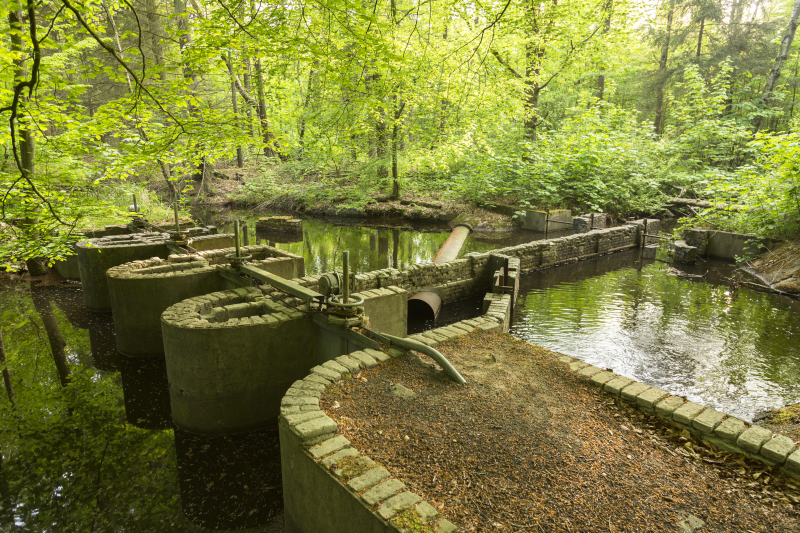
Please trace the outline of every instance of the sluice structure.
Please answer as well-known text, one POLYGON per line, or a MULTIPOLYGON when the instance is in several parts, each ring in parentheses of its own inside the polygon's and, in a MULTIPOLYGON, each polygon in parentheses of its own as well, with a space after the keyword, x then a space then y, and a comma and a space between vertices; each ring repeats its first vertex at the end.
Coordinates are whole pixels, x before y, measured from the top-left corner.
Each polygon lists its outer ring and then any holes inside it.
MULTIPOLYGON (((441 354, 429 346, 432 339, 447 338, 446 328, 407 337, 409 310, 414 309, 412 295, 430 294, 441 304, 483 295, 482 323, 507 332, 522 273, 648 244, 643 220, 615 228, 597 229, 571 236, 456 257, 470 229, 458 226, 434 262, 418 264, 404 270, 390 268, 364 273, 348 272, 348 252, 343 253, 344 271, 305 277, 304 258, 267 245, 240 246, 238 227, 235 235, 202 235, 194 237, 156 233, 106 236, 79 247, 85 299, 90 310, 112 310, 118 350, 132 375, 166 367, 169 407, 173 424, 186 435, 232 436, 263 434, 278 429, 283 407, 292 406, 303 412, 305 397, 292 400, 290 388, 310 374, 356 372, 360 366, 354 358, 386 358, 391 346, 418 351, 432 357, 452 380, 463 384, 463 378, 441 354), (151 362, 143 366, 134 364, 137 359, 151 362)), ((210 519, 190 496, 200 490, 188 475, 180 481, 185 512, 207 528, 252 527, 255 515, 210 519)), ((129 418, 149 418, 140 404, 126 400, 129 418)), ((163 427, 163 417, 153 416, 143 427, 163 427)), ((647 234, 656 234, 658 221, 649 221, 647 234)), ((167 397, 165 391, 155 391, 162 405, 167 397)))

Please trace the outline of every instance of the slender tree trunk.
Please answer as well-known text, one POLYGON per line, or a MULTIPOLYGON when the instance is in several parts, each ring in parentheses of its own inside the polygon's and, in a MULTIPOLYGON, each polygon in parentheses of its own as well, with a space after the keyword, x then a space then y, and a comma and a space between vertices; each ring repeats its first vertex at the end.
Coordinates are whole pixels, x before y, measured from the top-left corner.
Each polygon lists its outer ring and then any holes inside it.
POLYGON ((700 23, 697 46, 696 51, 696 58, 699 59, 701 55, 704 30, 705 17, 702 17, 700 23))
POLYGON ((398 159, 399 129, 399 122, 405 107, 405 103, 397 107, 397 96, 393 94, 393 119, 391 137, 391 155, 392 177, 392 185, 391 200, 398 200, 400 196, 398 159))
POLYGON ((258 110, 261 126, 263 147, 264 155, 268 157, 275 157, 278 153, 277 143, 274 135, 271 130, 267 117, 265 99, 264 85, 262 67, 260 58, 256 57, 255 62, 256 80, 258 95, 258 110))
POLYGON ((303 106, 303 111, 301 115, 299 132, 298 132, 300 148, 300 159, 304 157, 306 123, 306 116, 310 108, 312 100, 312 93, 314 86, 314 79, 316 75, 316 67, 318 63, 315 61, 312 65, 309 72, 306 91, 303 106))
POLYGON ((41 318, 50 345, 53 358, 57 371, 62 386, 67 386, 70 381, 71 372, 68 366, 64 349, 66 344, 62 336, 56 319, 49 300, 47 298, 45 293, 36 287, 31 287, 31 295, 33 304, 41 318))
POLYGON ((661 135, 663 132, 663 119, 665 88, 667 80, 667 67, 669 52, 674 11, 674 4, 675 0, 671 0, 669 6, 669 10, 667 14, 667 24, 665 41, 663 45, 660 59, 656 92, 656 103, 655 110, 654 127, 656 134, 661 135))
MULTIPOLYGON (((252 94, 251 81, 251 69, 250 60, 248 56, 243 51, 244 63, 243 82, 244 88, 248 93, 252 94)), ((248 119, 248 131, 250 136, 253 136, 252 106, 246 106, 246 112, 248 119)))
POLYGON ((385 187, 389 172, 386 165, 387 139, 386 111, 382 104, 378 111, 378 117, 375 124, 375 131, 376 145, 375 150, 378 163, 377 176, 381 187, 385 187))
MULTIPOLYGON (((230 85, 232 106, 236 128, 238 131, 239 127, 239 117, 237 99, 237 93, 235 80, 231 79, 230 85)), ((244 166, 243 157, 243 153, 241 145, 238 145, 236 149, 237 159, 237 165, 240 169, 244 166)), ((231 65, 233 64, 231 55, 229 52, 229 61, 231 65)))
POLYGON ((792 99, 790 109, 790 115, 788 125, 790 128, 792 123, 796 97, 796 92, 798 80, 798 65, 800 62, 800 54, 798 54, 795 64, 794 73, 794 81, 792 85, 792 99))
MULTIPOLYGON (((611 25, 612 10, 613 4, 612 0, 608 0, 604 6, 604 11, 606 11, 607 15, 604 22, 604 27, 601 34, 605 35, 610 31, 611 25)), ((597 85, 598 85, 597 94, 597 100, 604 100, 605 84, 605 67, 601 65, 597 85)))
MULTIPOLYGON (((761 98, 766 106, 770 103, 773 90, 780 75, 781 70, 787 59, 789 51, 795 35, 800 14, 800 0, 795 0, 790 19, 782 39, 778 55, 774 61, 773 66, 767 78, 766 83, 761 98)), ((760 128, 763 119, 760 115, 756 120, 754 129, 757 132, 760 128)))
POLYGON ((167 74, 165 68, 166 61, 165 60, 164 48, 161 42, 164 34, 158 10, 158 2, 155 0, 146 0, 145 7, 147 14, 151 45, 156 65, 159 67, 159 76, 162 81, 167 81, 167 74))

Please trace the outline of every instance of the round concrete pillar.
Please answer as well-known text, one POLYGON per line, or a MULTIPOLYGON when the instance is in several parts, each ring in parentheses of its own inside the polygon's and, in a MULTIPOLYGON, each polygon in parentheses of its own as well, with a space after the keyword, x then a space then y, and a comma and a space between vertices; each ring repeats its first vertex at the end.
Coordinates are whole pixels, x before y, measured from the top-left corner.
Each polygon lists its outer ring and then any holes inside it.
POLYGON ((162 316, 162 328, 173 420, 178 427, 195 433, 220 434, 258 430, 274 424, 280 412, 280 402, 285 392, 293 382, 304 377, 315 364, 315 328, 310 317, 262 294, 258 289, 248 288, 215 293, 186 300, 167 309, 162 316))
POLYGON ((111 312, 111 304, 106 277, 106 272, 109 268, 133 261, 155 257, 166 258, 169 253, 165 245, 166 235, 158 233, 142 233, 138 234, 105 237, 79 242, 76 247, 84 300, 87 309, 96 312, 111 312))

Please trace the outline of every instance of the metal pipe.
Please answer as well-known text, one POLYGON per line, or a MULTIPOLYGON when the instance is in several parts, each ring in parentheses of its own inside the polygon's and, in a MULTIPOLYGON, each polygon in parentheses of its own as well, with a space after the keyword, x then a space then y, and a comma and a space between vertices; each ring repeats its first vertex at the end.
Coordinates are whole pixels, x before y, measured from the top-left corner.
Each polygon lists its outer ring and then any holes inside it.
POLYGON ((349 300, 350 287, 349 284, 349 251, 344 251, 342 255, 343 255, 343 304, 347 304, 349 300))
POLYGON ((241 257, 240 244, 240 232, 239 221, 235 219, 234 224, 235 249, 237 259, 241 257))
POLYGON ((175 195, 175 200, 173 205, 174 209, 175 224, 176 224, 175 232, 180 232, 179 214, 178 207, 178 203, 179 201, 177 193, 175 195))
POLYGON ((137 203, 136 196, 137 195, 133 194, 133 200, 134 212, 137 213, 138 213, 138 207, 137 203))
POLYGON ((405 338, 400 338, 384 333, 375 332, 365 328, 361 329, 370 336, 388 345, 395 345, 403 348, 417 351, 429 356, 437 362, 448 376, 459 384, 466 384, 466 380, 459 373, 446 358, 445 356, 433 348, 420 342, 405 338))
POLYGON ((451 261, 456 259, 463 245, 471 231, 469 227, 462 225, 454 227, 450 235, 441 247, 434 258, 433 262, 438 265, 451 261))

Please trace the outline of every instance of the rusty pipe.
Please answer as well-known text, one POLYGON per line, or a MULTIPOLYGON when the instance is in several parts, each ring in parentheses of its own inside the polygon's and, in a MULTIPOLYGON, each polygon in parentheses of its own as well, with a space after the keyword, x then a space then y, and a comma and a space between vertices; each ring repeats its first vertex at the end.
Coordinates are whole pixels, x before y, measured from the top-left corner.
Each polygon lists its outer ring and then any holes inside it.
POLYGON ((434 264, 439 265, 456 259, 464 243, 471 232, 471 228, 465 225, 457 225, 452 231, 450 235, 440 248, 433 260, 434 264))

